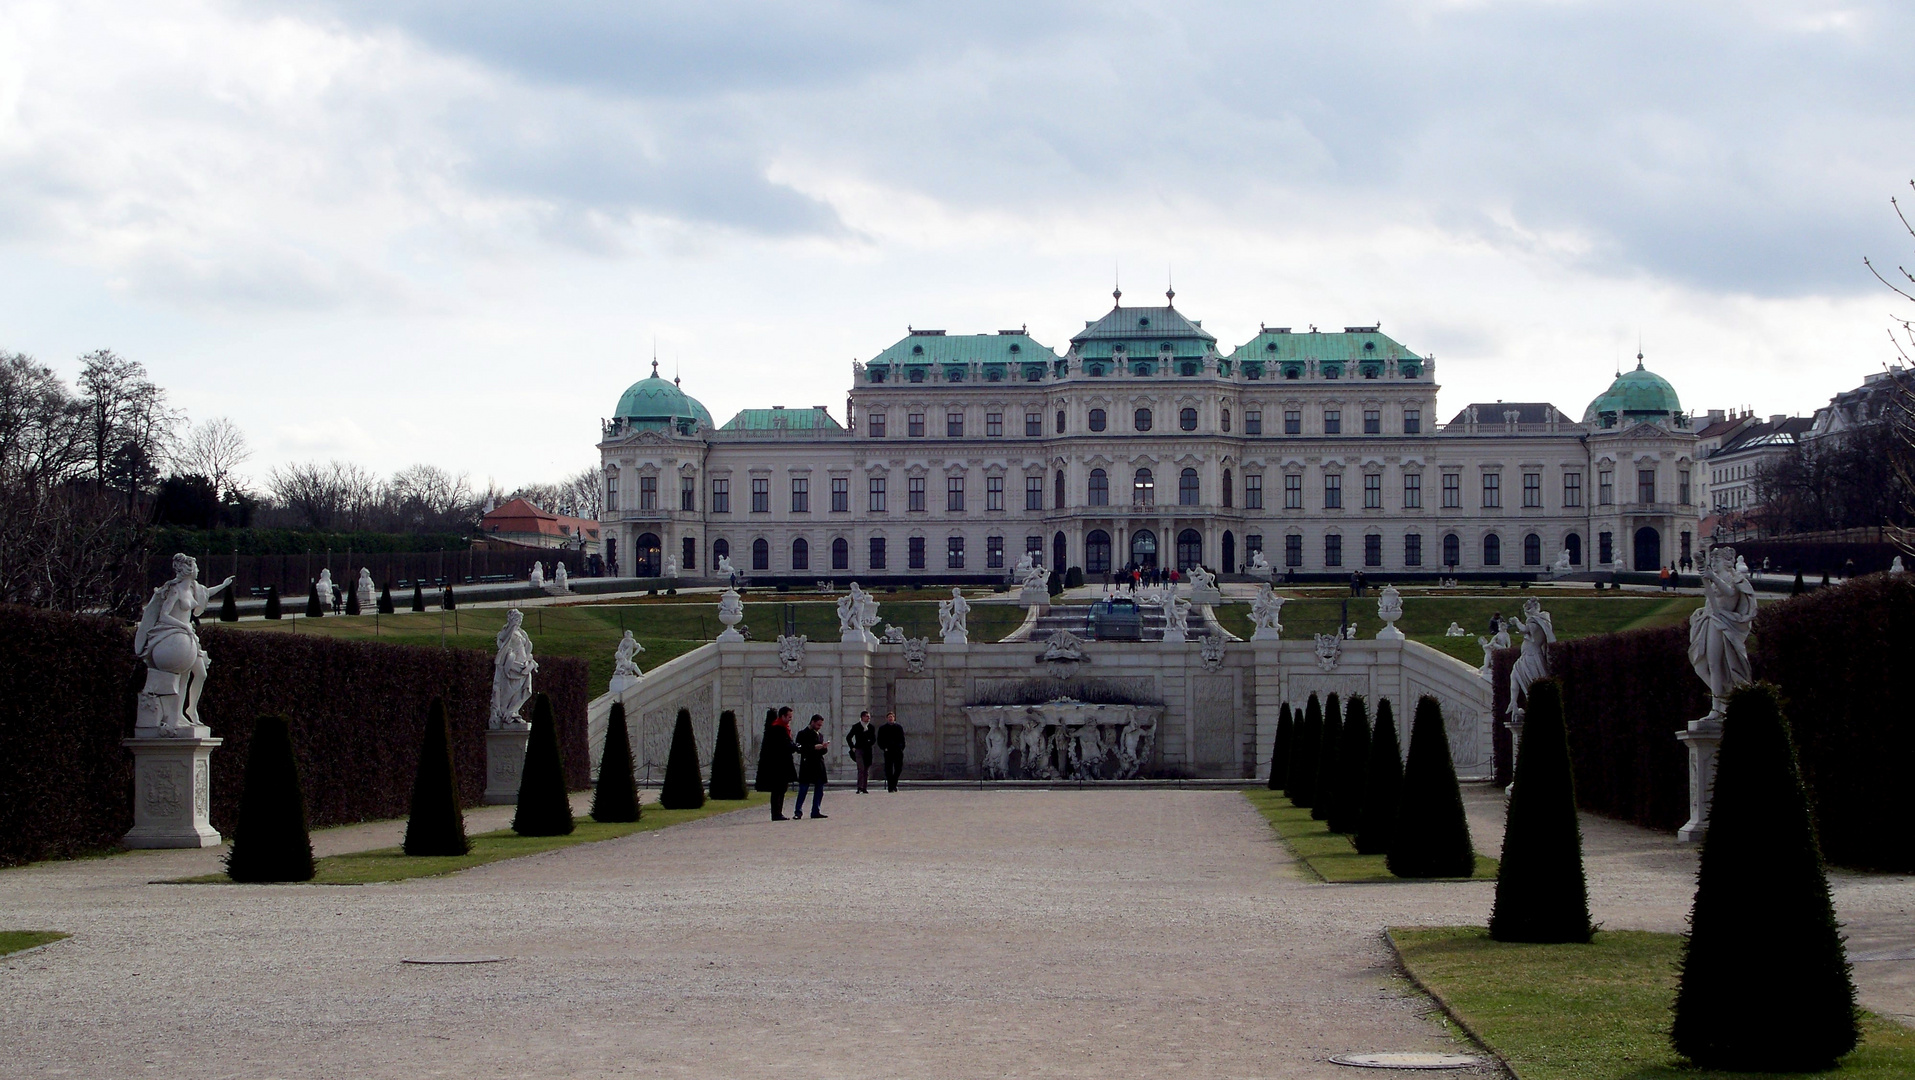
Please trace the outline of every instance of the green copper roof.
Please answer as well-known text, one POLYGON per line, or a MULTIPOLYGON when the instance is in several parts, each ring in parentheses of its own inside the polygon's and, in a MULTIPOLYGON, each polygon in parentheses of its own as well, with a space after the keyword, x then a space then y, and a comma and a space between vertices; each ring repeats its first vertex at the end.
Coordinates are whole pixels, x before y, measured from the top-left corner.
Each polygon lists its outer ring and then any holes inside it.
POLYGON ((1037 342, 1023 331, 986 334, 947 335, 940 331, 912 331, 906 338, 887 348, 871 360, 870 364, 1000 363, 1049 362, 1058 359, 1053 350, 1037 342))
POLYGON ((843 427, 822 408, 790 409, 781 408, 743 409, 723 426, 723 431, 815 430, 820 429, 842 431, 843 427))
POLYGON ((1116 306, 1102 318, 1088 322, 1084 330, 1071 338, 1071 349, 1085 360, 1121 358, 1121 362, 1156 361, 1167 357, 1180 358, 1204 357, 1214 350, 1215 337, 1171 306, 1126 308, 1116 306))
POLYGON ((695 419, 710 427, 713 422, 710 414, 700 402, 682 392, 677 385, 658 376, 655 361, 653 374, 628 388, 620 398, 613 418, 646 423, 667 424, 674 420, 695 419))
POLYGON ((1644 369, 1640 355, 1637 368, 1619 375, 1605 391, 1590 403, 1581 421, 1587 425, 1612 426, 1625 420, 1670 417, 1680 414, 1681 408, 1678 396, 1672 385, 1661 377, 1644 369))
POLYGON ((1234 350, 1230 358, 1238 362, 1294 360, 1335 360, 1352 362, 1366 360, 1422 359, 1399 343, 1376 330, 1360 328, 1341 332, 1313 332, 1294 333, 1287 330, 1265 330, 1234 350))

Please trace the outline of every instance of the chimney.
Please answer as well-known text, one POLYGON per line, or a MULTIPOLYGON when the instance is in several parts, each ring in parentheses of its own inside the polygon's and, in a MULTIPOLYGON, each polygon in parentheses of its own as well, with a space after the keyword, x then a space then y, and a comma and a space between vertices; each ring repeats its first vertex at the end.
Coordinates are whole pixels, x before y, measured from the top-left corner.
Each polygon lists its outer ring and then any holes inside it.
POLYGON ((1789 418, 1786 414, 1775 414, 1770 416, 1768 422, 1772 425, 1779 425, 1789 418))
POLYGON ((1726 419, 1725 410, 1709 410, 1707 413, 1707 419, 1711 422, 1720 422, 1726 419))

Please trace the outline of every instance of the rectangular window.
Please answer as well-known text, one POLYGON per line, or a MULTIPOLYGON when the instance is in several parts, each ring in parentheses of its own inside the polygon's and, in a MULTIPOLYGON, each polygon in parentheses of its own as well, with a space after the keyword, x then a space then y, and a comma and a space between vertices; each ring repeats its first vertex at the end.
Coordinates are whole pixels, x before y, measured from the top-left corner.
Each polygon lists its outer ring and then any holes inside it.
POLYGON ((1404 565, 1413 567, 1422 565, 1422 547, 1420 533, 1407 533, 1404 539, 1404 565))
POLYGON ((1029 476, 1026 480, 1026 497, 1025 504, 1026 510, 1039 511, 1043 510, 1043 481, 1041 476, 1029 476))
POLYGON ((1323 413, 1323 429, 1325 435, 1341 434, 1341 414, 1340 409, 1326 409, 1323 413))
POLYGON ((964 479, 960 477, 948 477, 947 482, 947 512, 961 512, 965 509, 964 490, 964 479))
POLYGON ((1245 431, 1246 435, 1262 435, 1262 419, 1260 410, 1246 410, 1244 417, 1245 431))
POLYGON ((1220 410, 1220 426, 1222 431, 1228 433, 1231 429, 1231 414, 1228 408, 1220 410))
POLYGON ((923 437, 925 433, 924 414, 919 412, 914 412, 907 415, 907 436, 915 438, 923 437))
POLYGON ((1380 410, 1364 410, 1363 417, 1363 430, 1365 434, 1380 434, 1380 410))
POLYGON ((873 477, 868 482, 868 507, 870 512, 884 512, 886 508, 886 479, 882 477, 873 477))
POLYGON ((1609 564, 1613 562, 1613 533, 1604 531, 1599 534, 1599 563, 1604 564, 1609 564))
POLYGON ((960 412, 947 412, 947 437, 962 437, 964 433, 964 414, 960 412))
POLYGON ((964 569, 964 538, 960 536, 952 536, 947 539, 947 569, 964 569))
POLYGON ((1342 537, 1336 533, 1325 536, 1324 545, 1324 566, 1329 567, 1340 567, 1342 563, 1342 537))
POLYGON ((1370 534, 1365 536, 1364 549, 1364 566, 1369 567, 1379 567, 1383 566, 1382 541, 1382 535, 1370 534))
POLYGON ((1442 509, 1460 509, 1460 473, 1452 472, 1445 472, 1442 476, 1442 509))
POLYGON ((1687 505, 1691 502, 1690 479, 1690 472, 1686 470, 1678 470, 1678 502, 1683 505, 1687 505))
POLYGON ((1002 511, 1004 507, 1004 478, 997 476, 987 477, 987 511, 1002 511))
POLYGON ((1293 534, 1285 537, 1285 566, 1290 567, 1301 567, 1303 563, 1303 536, 1293 534))
POLYGON ((923 477, 913 477, 908 480, 908 511, 926 511, 926 483, 923 477))
POLYGON ((840 513, 849 511, 849 479, 843 477, 831 478, 831 511, 840 513))
POLYGON ((987 541, 987 569, 1001 569, 1005 566, 1004 555, 1004 538, 1000 536, 988 536, 987 541))
POLYGON ((1284 415, 1284 435, 1301 435, 1301 410, 1285 410, 1284 415))
POLYGON ((1403 413, 1403 430, 1405 434, 1420 434, 1421 418, 1420 409, 1405 409, 1403 413))
POLYGON ((1027 412, 1025 418, 1025 433, 1027 437, 1038 437, 1042 435, 1041 412, 1027 412))
POLYGON ((1492 472, 1483 474, 1482 479, 1482 508, 1500 508, 1500 474, 1492 472))
POLYGON ((1003 433, 1003 414, 999 412, 989 412, 986 416, 986 437, 1001 437, 1003 433))
POLYGON ((1284 478, 1284 510, 1299 510, 1303 508, 1302 487, 1302 474, 1286 474, 1284 478))
POLYGON ((1245 479, 1245 509, 1263 509, 1263 476, 1259 474, 1246 474, 1245 479))
POLYGON ((1638 470, 1638 502, 1647 504, 1656 502, 1656 475, 1653 469, 1638 470))
POLYGON ((1582 475, 1578 472, 1565 472, 1563 479, 1563 507, 1582 507, 1582 475))
MULTIPOLYGON (((1599 476, 1598 499, 1599 505, 1612 505, 1614 501, 1613 470, 1599 470, 1599 476)), ((1605 558, 1603 562, 1611 561, 1605 558)))
POLYGON ((870 438, 884 438, 886 434, 886 415, 882 412, 873 412, 867 416, 867 429, 870 438))
POLYGON ((639 510, 657 510, 657 476, 641 476, 640 481, 640 493, 639 510))
POLYGON ((908 541, 908 563, 909 569, 922 570, 926 568, 926 542, 924 537, 911 537, 908 541))
POLYGON ((1421 495, 1421 475, 1417 473, 1408 473, 1403 476, 1403 508, 1408 509, 1418 509, 1422 508, 1421 495))
POLYGON ((1381 509, 1382 505, 1381 486, 1381 474, 1373 473, 1364 474, 1364 509, 1381 509))
POLYGON ((1245 564, 1247 568, 1253 561, 1252 555, 1263 551, 1263 538, 1261 534, 1250 534, 1245 537, 1245 564))
POLYGON ((1043 565, 1043 538, 1039 536, 1026 536, 1025 541, 1025 550, 1027 555, 1031 556, 1034 565, 1043 565))
POLYGON ((809 513, 809 502, 808 479, 802 478, 794 478, 791 482, 791 513, 809 513))
POLYGON ((730 513, 729 492, 729 479, 714 479, 711 483, 711 508, 713 513, 730 513))
POLYGON ((752 485, 751 497, 752 501, 751 512, 756 513, 769 513, 769 480, 765 478, 755 478, 751 481, 752 485))
POLYGON ((1323 508, 1328 509, 1338 509, 1342 508, 1341 495, 1341 474, 1330 473, 1324 476, 1324 495, 1323 508))
POLYGON ((1539 508, 1543 506, 1541 491, 1541 473, 1527 473, 1523 475, 1523 507, 1528 508, 1539 508))
POLYGON ((1066 427, 1066 411, 1061 409, 1056 412, 1055 430, 1057 434, 1064 434, 1066 427))
POLYGON ((619 508, 618 495, 618 481, 614 478, 608 477, 606 482, 605 501, 605 510, 609 512, 617 512, 619 508))
POLYGON ((680 510, 686 512, 692 512, 696 510, 696 484, 694 478, 687 476, 681 477, 680 498, 680 510))

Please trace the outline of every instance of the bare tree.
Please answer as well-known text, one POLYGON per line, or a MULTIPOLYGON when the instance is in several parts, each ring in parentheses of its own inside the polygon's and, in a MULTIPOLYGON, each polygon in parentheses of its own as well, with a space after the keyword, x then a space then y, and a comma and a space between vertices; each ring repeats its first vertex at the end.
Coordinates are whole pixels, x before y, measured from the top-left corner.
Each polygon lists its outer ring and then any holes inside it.
POLYGON ((180 445, 174 459, 176 472, 204 476, 223 499, 243 492, 243 485, 236 480, 235 469, 252 458, 252 451, 246 438, 239 426, 226 417, 214 417, 196 426, 180 445))
POLYGON ((169 407, 165 392, 151 381, 143 365, 103 349, 81 356, 82 370, 78 383, 88 411, 89 430, 88 441, 96 481, 104 484, 112 480, 116 456, 122 459, 118 469, 122 482, 136 482, 156 473, 167 463, 175 444, 177 428, 186 421, 184 414, 169 407))
POLYGON ((278 504, 294 514, 305 526, 317 531, 356 531, 367 527, 379 503, 380 486, 375 473, 351 463, 334 460, 324 464, 316 462, 295 463, 273 469, 267 480, 268 490, 278 504))
POLYGON ((556 483, 544 483, 524 485, 514 490, 508 498, 523 498, 541 509, 554 514, 592 520, 599 519, 603 499, 602 476, 595 468, 587 468, 556 483))
POLYGON ((22 354, 0 352, 0 481, 22 483, 36 487, 60 482, 72 477, 87 459, 87 412, 83 403, 75 399, 53 370, 22 354))
MULTIPOLYGON (((1915 530, 1907 524, 1915 521, 1915 382, 1897 372, 1890 390, 1891 396, 1883 420, 1892 437, 1888 442, 1888 467, 1896 482, 1898 519, 1891 524, 1890 533, 1896 543, 1906 551, 1915 552, 1915 530)), ((1889 337, 1905 364, 1915 364, 1915 318, 1891 314, 1890 319, 1895 325, 1888 329, 1889 337)), ((1903 300, 1915 304, 1915 275, 1898 263, 1891 280, 1866 257, 1862 260, 1874 276, 1903 300)), ((1895 198, 1891 198, 1891 204, 1905 231, 1915 239, 1915 229, 1895 198)))
POLYGON ((402 530, 427 532, 462 531, 476 527, 479 504, 465 473, 454 475, 435 466, 419 464, 400 471, 389 480, 384 491, 388 511, 402 530))

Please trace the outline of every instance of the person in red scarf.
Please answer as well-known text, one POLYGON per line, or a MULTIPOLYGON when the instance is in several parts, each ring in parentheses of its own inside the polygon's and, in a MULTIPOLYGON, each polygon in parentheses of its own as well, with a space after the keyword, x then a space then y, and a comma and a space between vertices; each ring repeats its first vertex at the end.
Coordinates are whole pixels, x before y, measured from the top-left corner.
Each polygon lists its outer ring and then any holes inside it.
POLYGON ((783 812, 784 800, 788 789, 794 778, 792 759, 794 748, 790 727, 792 709, 788 705, 768 718, 764 733, 754 790, 770 793, 771 818, 775 821, 789 820, 783 812))

